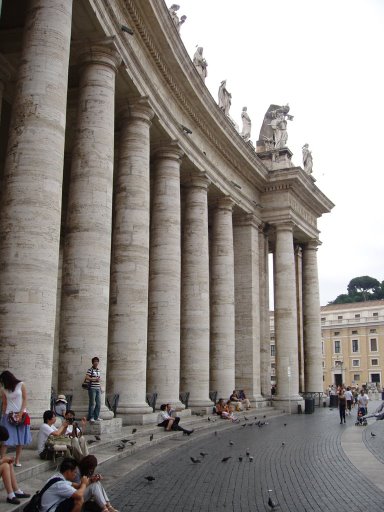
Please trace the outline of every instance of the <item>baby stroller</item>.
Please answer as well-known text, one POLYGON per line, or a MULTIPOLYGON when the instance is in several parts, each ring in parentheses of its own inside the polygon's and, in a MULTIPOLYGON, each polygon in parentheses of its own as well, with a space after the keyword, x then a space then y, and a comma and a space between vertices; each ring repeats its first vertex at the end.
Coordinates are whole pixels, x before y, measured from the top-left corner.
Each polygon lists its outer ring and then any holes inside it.
POLYGON ((366 407, 360 407, 358 408, 357 419, 355 425, 358 426, 366 426, 367 424, 366 416, 367 412, 367 411, 366 407))

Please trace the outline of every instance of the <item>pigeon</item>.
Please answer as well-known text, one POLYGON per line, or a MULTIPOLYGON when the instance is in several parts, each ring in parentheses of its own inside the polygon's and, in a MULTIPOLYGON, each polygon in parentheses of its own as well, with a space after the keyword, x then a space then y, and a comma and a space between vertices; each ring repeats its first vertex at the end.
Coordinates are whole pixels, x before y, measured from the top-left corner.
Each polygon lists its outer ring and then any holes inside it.
POLYGON ((222 462, 226 462, 232 457, 230 456, 226 457, 225 457, 220 461, 222 462))
POLYGON ((214 434, 216 437, 218 435, 217 431, 215 431, 214 434))
POLYGON ((207 421, 209 421, 210 423, 211 419, 208 415, 207 421))
POLYGON ((209 454, 206 452, 200 452, 200 454, 203 458, 207 455, 209 454))
POLYGON ((257 416, 255 416, 254 419, 257 420, 257 416))
POLYGON ((249 456, 249 462, 253 462, 254 459, 253 456, 249 456))
POLYGON ((285 446, 285 444, 286 443, 282 442, 282 446, 285 446))
POLYGON ((101 437, 97 435, 95 435, 95 439, 96 441, 100 441, 101 439, 101 437))
POLYGON ((284 423, 284 427, 288 426, 286 425, 288 424, 284 423))
POLYGON ((154 434, 151 434, 149 440, 152 441, 154 437, 154 434))
POLYGON ((91 439, 87 441, 88 446, 89 445, 92 444, 96 442, 96 440, 91 439))
POLYGON ((155 480, 155 477, 148 475, 150 476, 146 476, 145 479, 149 482, 151 482, 155 480))
POLYGON ((128 441, 128 445, 129 444, 132 446, 136 444, 136 441, 128 441))
POLYGON ((125 449, 125 445, 118 445, 117 447, 117 451, 121 451, 125 449))
POLYGON ((269 496, 268 503, 268 504, 272 511, 273 510, 279 507, 279 504, 273 501, 271 497, 272 496, 269 496))
POLYGON ((239 456, 239 461, 242 462, 243 458, 244 457, 239 456))
POLYGON ((251 455, 250 454, 249 448, 247 448, 246 453, 247 456, 251 455))
POLYGON ((371 433, 371 437, 375 437, 376 435, 376 433, 375 435, 372 431, 371 433))
POLYGON ((245 423, 240 426, 243 427, 243 428, 247 426, 247 424, 245 423))
POLYGON ((234 442, 230 440, 229 443, 230 446, 233 446, 234 444, 234 442))
POLYGON ((248 418, 246 417, 243 418, 245 419, 243 420, 248 421, 248 418))
POLYGON ((122 439, 121 441, 122 443, 126 443, 130 440, 126 439, 122 439))
POLYGON ((137 428, 133 428, 132 430, 132 434, 135 434, 133 433, 137 432, 137 428))
POLYGON ((201 460, 199 459, 195 459, 195 458, 191 456, 190 459, 194 464, 199 463, 201 463, 201 460))
POLYGON ((249 423, 248 426, 252 427, 254 425, 253 421, 252 423, 249 423))

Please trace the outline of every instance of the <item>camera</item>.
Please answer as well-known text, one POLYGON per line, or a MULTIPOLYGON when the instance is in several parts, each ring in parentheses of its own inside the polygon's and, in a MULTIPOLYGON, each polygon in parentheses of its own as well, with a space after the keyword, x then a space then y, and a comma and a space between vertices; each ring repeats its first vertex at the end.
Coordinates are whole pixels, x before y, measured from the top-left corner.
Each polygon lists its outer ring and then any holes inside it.
POLYGON ((73 424, 74 420, 74 418, 72 417, 68 418, 66 418, 66 420, 69 424, 73 424))

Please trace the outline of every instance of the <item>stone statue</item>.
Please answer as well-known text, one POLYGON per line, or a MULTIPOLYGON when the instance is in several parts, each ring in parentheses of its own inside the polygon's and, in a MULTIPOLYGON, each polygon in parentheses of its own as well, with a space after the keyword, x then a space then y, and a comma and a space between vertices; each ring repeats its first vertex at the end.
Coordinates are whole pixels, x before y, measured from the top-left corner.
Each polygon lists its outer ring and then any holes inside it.
POLYGON ((187 18, 185 15, 181 16, 180 20, 177 13, 177 12, 180 8, 181 7, 177 4, 172 4, 170 8, 169 7, 169 12, 173 22, 178 32, 180 32, 180 28, 187 18))
POLYGON ((308 174, 312 174, 313 162, 312 153, 309 149, 309 145, 305 144, 302 148, 303 163, 304 169, 308 174))
POLYGON ((272 149, 279 149, 285 147, 288 139, 287 126, 287 121, 293 120, 293 116, 289 115, 288 113, 290 109, 288 105, 283 106, 271 105, 270 106, 264 117, 263 124, 260 131, 259 140, 259 144, 263 144, 267 150, 272 149))
POLYGON ((203 47, 198 47, 194 55, 193 59, 193 63, 195 66, 199 74, 203 81, 204 81, 207 76, 207 68, 208 64, 204 57, 203 56, 203 47))
POLYGON ((226 88, 226 80, 223 80, 220 85, 218 93, 218 104, 220 109, 223 110, 225 115, 227 116, 229 115, 229 111, 231 104, 231 95, 226 88))
POLYGON ((251 120, 247 112, 247 107, 243 107, 241 115, 243 125, 241 135, 245 141, 249 140, 251 136, 251 120))

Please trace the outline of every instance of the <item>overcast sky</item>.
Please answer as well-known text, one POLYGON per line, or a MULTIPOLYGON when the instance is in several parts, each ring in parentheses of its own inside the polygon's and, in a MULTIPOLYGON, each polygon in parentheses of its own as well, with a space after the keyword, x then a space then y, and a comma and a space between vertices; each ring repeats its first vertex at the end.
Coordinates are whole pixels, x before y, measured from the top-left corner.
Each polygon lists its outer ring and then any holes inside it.
POLYGON ((316 184, 336 205, 334 209, 319 220, 321 246, 318 253, 321 304, 325 305, 339 294, 346 292, 348 282, 354 277, 365 275, 384 281, 384 190, 384 99, 384 0, 244 0, 237 2, 230 0, 180 0, 179 15, 187 14, 187 20, 181 28, 181 37, 191 58, 197 45, 203 47, 208 66, 206 85, 215 99, 221 80, 227 79, 227 88, 232 95, 231 117, 241 126, 241 109, 246 105, 252 121, 252 143, 257 139, 264 115, 270 104, 289 104, 294 119, 288 126, 288 146, 292 151, 294 165, 302 165, 302 145, 308 142, 313 155, 316 184))

